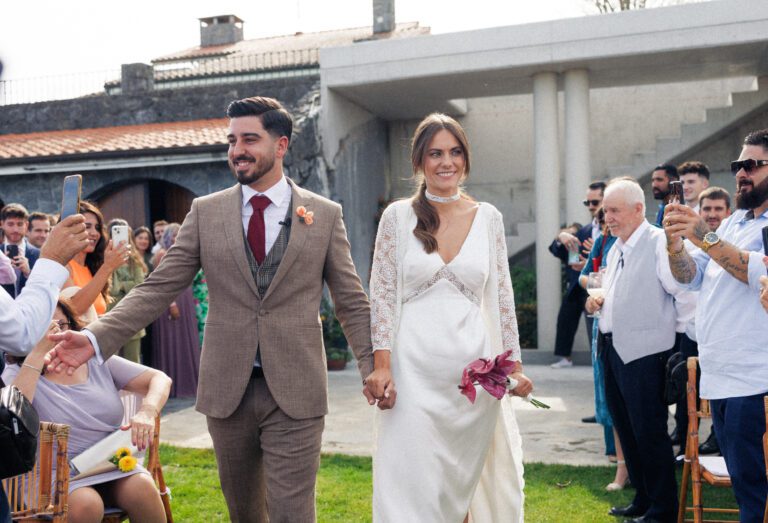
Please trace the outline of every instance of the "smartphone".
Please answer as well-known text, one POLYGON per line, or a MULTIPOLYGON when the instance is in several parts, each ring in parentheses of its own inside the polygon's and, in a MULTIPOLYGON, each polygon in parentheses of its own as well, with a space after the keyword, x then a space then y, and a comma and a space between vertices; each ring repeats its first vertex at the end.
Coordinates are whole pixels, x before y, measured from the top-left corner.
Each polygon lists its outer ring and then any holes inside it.
POLYGON ((670 181, 669 186, 670 190, 669 199, 668 203, 684 203, 683 185, 681 181, 670 181))
POLYGON ((18 245, 8 244, 6 246, 5 252, 8 257, 12 260, 19 255, 19 249, 18 245))
POLYGON ((762 228, 762 237, 764 252, 765 255, 768 256, 768 226, 762 228))
POLYGON ((121 242, 126 245, 128 245, 129 239, 129 227, 125 225, 116 225, 112 227, 111 234, 113 246, 116 248, 121 242))
POLYGON ((62 198, 60 221, 64 220, 67 217, 80 212, 80 201, 81 195, 82 175, 76 175, 66 176, 63 183, 62 198))

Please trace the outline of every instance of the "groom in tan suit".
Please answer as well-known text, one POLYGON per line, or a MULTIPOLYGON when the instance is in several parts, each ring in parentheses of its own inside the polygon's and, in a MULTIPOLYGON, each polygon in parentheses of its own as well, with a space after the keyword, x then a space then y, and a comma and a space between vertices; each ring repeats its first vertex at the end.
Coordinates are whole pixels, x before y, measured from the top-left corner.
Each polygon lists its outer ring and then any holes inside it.
POLYGON ((282 165, 292 133, 292 118, 275 99, 256 97, 232 102, 226 112, 230 119, 228 161, 239 185, 195 200, 170 251, 144 284, 137 286, 111 311, 81 333, 67 333, 57 339, 62 342, 50 353, 51 368, 70 371, 95 354, 104 360, 116 353, 125 341, 164 312, 202 266, 209 287, 209 310, 204 335, 196 409, 206 415, 217 459, 222 487, 233 522, 315 522, 315 486, 327 400, 327 379, 322 330, 318 313, 324 282, 328 285, 343 329, 357 359, 369 403, 391 408, 394 397, 388 365, 374 365, 370 336, 370 306, 354 268, 340 205, 298 187, 283 174, 282 165))

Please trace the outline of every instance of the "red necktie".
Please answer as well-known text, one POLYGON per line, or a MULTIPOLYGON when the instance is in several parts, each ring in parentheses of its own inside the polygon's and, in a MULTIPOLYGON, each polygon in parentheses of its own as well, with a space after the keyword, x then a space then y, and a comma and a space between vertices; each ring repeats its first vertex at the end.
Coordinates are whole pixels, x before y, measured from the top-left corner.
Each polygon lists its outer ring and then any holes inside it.
POLYGON ((261 195, 255 195, 250 199, 250 203, 253 209, 253 213, 250 219, 247 234, 247 239, 253 254, 258 264, 261 265, 266 257, 265 247, 266 243, 264 213, 264 209, 268 207, 272 202, 267 196, 261 195))

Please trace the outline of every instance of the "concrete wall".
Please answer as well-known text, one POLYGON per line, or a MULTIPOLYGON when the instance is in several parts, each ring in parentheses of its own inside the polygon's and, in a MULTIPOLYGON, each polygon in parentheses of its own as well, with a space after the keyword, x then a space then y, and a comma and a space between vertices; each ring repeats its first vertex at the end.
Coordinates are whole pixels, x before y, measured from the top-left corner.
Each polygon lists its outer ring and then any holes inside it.
POLYGON ((342 204, 354 262, 358 272, 366 287, 369 279, 373 248, 377 227, 376 221, 381 201, 385 199, 387 193, 386 186, 390 173, 386 122, 374 118, 358 126, 342 141, 335 163, 336 168, 329 172, 332 188, 333 199, 342 204))
MULTIPOLYGON (((594 180, 605 179, 622 173, 621 167, 630 163, 633 153, 654 149, 656 138, 678 135, 682 124, 702 121, 706 108, 725 106, 732 92, 750 89, 754 82, 751 78, 734 78, 724 80, 591 90, 591 160, 594 180)), ((533 95, 513 96, 468 99, 467 114, 458 118, 467 131, 472 150, 472 171, 466 185, 469 192, 479 199, 491 202, 503 212, 508 236, 508 247, 512 256, 535 240, 533 226, 535 220, 533 166, 533 95)), ((392 177, 389 182, 391 197, 400 197, 410 194, 413 186, 409 179, 411 172, 409 153, 410 139, 418 121, 396 121, 389 124, 390 157, 392 177)), ((561 224, 565 219, 563 196, 553 195, 552 212, 559 212, 561 224)), ((567 168, 561 155, 561 183, 563 187, 567 168)), ((561 92, 559 99, 562 129, 563 97, 561 92)), ((585 209, 581 219, 584 223, 590 218, 585 209)), ((564 139, 561 132, 561 146, 564 139)))

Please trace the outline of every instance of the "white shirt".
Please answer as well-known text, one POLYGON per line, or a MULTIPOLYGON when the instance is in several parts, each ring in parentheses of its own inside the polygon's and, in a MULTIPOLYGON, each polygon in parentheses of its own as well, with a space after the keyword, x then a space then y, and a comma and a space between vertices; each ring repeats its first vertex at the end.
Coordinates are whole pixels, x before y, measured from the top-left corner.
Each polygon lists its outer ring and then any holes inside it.
POLYGON ((717 231, 719 237, 742 250, 749 251, 748 272, 748 284, 743 283, 725 270, 700 249, 695 250, 691 255, 697 266, 696 276, 687 288, 700 291, 695 323, 701 369, 701 396, 708 399, 719 399, 763 394, 768 391, 768 315, 762 307, 759 298, 760 288, 759 277, 767 274, 763 262, 761 229, 768 225, 768 211, 750 220, 745 219, 746 210, 737 210, 732 216, 723 221, 717 231))
POLYGON ((242 185, 243 206, 242 207, 242 221, 245 234, 247 238, 248 227, 253 210, 249 200, 255 195, 263 195, 269 198, 272 203, 264 209, 265 233, 265 253, 269 253, 277 238, 283 226, 282 222, 285 220, 287 211, 291 201, 291 188, 284 175, 277 183, 262 193, 256 191, 247 185, 242 185))
POLYGON ((596 218, 592 220, 592 225, 591 238, 593 242, 598 238, 601 233, 601 232, 598 220, 596 218))
POLYGON ((60 289, 69 277, 69 273, 65 267, 49 259, 41 258, 37 262, 28 279, 25 287, 15 300, 4 290, 0 288, 0 350, 19 356, 27 355, 45 333, 53 316, 60 289))
MULTIPOLYGON (((284 175, 277 183, 262 193, 258 192, 246 185, 241 185, 243 201, 242 208, 242 222, 246 239, 249 224, 253 211, 250 200, 254 195, 265 195, 273 202, 264 210, 265 230, 265 253, 269 253, 279 234, 284 221, 291 201, 291 188, 284 175)), ((104 361, 98 343, 94 335, 88 330, 84 328, 83 333, 88 337, 95 350, 95 357, 101 365, 104 361)))
MULTIPOLYGON (((608 254, 604 286, 606 290, 604 303, 600 313, 599 326, 600 331, 604 333, 613 333, 613 312, 612 308, 614 300, 615 282, 620 274, 623 267, 619 262, 623 257, 625 263, 631 258, 633 249, 642 235, 651 225, 647 220, 643 220, 626 242, 618 238, 608 254)), ((679 287, 674 278, 669 267, 665 235, 659 235, 656 247, 656 274, 665 291, 675 297, 675 306, 677 313, 677 323, 680 328, 679 332, 684 331, 684 326, 693 316, 695 312, 695 299, 689 292, 685 292, 679 287)))

